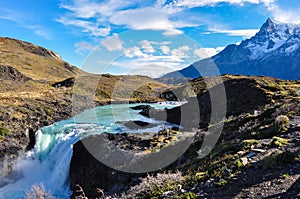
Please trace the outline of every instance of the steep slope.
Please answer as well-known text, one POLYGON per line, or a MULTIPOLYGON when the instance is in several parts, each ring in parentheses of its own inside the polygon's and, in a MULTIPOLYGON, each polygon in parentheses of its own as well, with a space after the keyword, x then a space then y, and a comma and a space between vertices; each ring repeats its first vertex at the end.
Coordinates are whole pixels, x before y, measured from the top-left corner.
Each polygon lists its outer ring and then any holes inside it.
POLYGON ((167 74, 162 78, 178 77, 182 76, 190 78, 195 78, 201 76, 207 76, 214 75, 211 68, 217 66, 221 74, 259 75, 264 76, 271 76, 283 79, 300 79, 300 25, 286 24, 277 22, 269 18, 262 26, 257 34, 251 38, 243 41, 238 45, 233 44, 228 46, 222 51, 213 57, 196 62, 188 67, 178 71, 167 74), (202 73, 200 75, 198 71, 202 73))

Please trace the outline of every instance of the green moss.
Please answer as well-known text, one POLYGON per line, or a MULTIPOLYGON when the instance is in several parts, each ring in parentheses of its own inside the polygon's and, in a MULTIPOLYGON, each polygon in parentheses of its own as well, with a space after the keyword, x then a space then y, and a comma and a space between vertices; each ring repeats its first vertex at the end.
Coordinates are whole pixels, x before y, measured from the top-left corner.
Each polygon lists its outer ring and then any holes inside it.
POLYGON ((281 147, 287 144, 288 144, 288 140, 280 137, 274 136, 272 141, 271 144, 271 145, 279 147, 281 147))
POLYGON ((243 150, 250 149, 252 145, 255 145, 260 143, 260 141, 258 140, 252 139, 248 139, 250 140, 243 140, 241 144, 243 150))
POLYGON ((50 116, 53 115, 53 111, 50 109, 45 109, 46 114, 50 116))
POLYGON ((261 166, 265 169, 272 169, 277 168, 283 165, 292 163, 295 161, 296 153, 288 152, 277 151, 272 153, 261 161, 261 166))
POLYGON ((227 182, 229 181, 223 180, 225 179, 221 179, 213 184, 215 184, 215 185, 220 186, 224 186, 229 183, 227 182))
POLYGON ((240 168, 244 166, 241 160, 239 159, 237 160, 236 161, 236 165, 239 169, 240 168))
POLYGON ((196 199, 196 194, 192 192, 188 192, 180 195, 180 199, 196 199))
POLYGON ((0 136, 4 137, 5 136, 11 134, 11 132, 4 126, 3 122, 0 122, 0 136))
POLYGON ((210 155, 211 158, 213 158, 220 154, 224 154, 223 155, 227 153, 234 152, 238 151, 239 149, 239 147, 237 143, 232 141, 233 142, 228 142, 222 143, 216 146, 212 151, 210 155))
POLYGON ((289 174, 285 173, 287 174, 283 174, 282 173, 281 178, 284 178, 285 179, 290 177, 289 174))
POLYGON ((24 113, 22 114, 27 114, 29 111, 26 109, 22 107, 18 107, 17 110, 19 112, 24 113))
POLYGON ((196 178, 199 179, 203 179, 207 176, 207 172, 197 172, 195 175, 196 178))

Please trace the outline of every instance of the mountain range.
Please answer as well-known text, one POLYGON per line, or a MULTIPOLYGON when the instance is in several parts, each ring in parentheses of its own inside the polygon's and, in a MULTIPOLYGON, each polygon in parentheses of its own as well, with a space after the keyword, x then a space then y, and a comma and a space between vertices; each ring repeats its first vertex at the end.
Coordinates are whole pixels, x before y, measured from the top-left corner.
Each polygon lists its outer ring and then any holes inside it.
POLYGON ((191 78, 196 78, 202 76, 213 76, 217 74, 255 75, 260 76, 270 76, 279 78, 292 80, 295 79, 300 79, 300 25, 280 23, 270 18, 269 17, 257 33, 252 37, 243 41, 239 45, 233 44, 229 45, 223 50, 214 56, 209 58, 198 61, 187 67, 181 70, 169 73, 163 76, 162 78, 176 78, 180 77, 191 78))

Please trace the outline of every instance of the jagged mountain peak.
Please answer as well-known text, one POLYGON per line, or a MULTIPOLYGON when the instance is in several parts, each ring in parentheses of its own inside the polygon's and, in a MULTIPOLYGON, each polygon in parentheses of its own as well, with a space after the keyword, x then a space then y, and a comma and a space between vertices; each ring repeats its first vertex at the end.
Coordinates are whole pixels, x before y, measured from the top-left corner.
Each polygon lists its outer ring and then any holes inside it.
MULTIPOLYGON (((242 47, 247 49, 252 53, 247 57, 251 60, 255 60, 263 57, 270 52, 275 51, 283 47, 287 48, 291 46, 291 44, 296 44, 300 43, 300 26, 295 24, 288 24, 279 22, 272 19, 268 18, 266 22, 262 26, 257 34, 248 40, 242 42, 242 47), (296 37, 299 40, 295 40, 296 37)), ((291 53, 292 51, 291 49, 286 51, 281 51, 281 53, 291 53)))
MULTIPOLYGON (((282 23, 270 18, 268 18, 257 33, 252 37, 243 41, 238 45, 233 44, 229 45, 222 51, 216 55, 210 58, 219 69, 222 74, 255 75, 271 76, 286 79, 300 79, 300 24, 282 23)), ((179 71, 167 74, 163 77, 169 77, 184 76, 189 78, 193 78, 209 74, 199 74, 199 71, 210 71, 209 64, 212 61, 205 60, 201 60, 196 62, 190 66, 179 71)))

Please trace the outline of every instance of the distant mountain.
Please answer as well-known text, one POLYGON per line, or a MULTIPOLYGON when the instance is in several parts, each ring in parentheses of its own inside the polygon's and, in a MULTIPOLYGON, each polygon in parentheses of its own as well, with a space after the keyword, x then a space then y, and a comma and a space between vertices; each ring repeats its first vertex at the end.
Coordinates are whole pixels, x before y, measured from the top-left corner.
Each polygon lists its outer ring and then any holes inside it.
POLYGON ((233 44, 228 46, 222 51, 213 57, 196 62, 188 67, 181 70, 169 73, 163 76, 162 78, 170 78, 179 77, 196 78, 200 76, 210 76, 216 74, 213 66, 217 66, 221 74, 251 75, 270 76, 285 79, 300 79, 300 25, 288 24, 280 23, 269 18, 262 26, 257 34, 249 39, 243 41, 238 45, 233 44))

